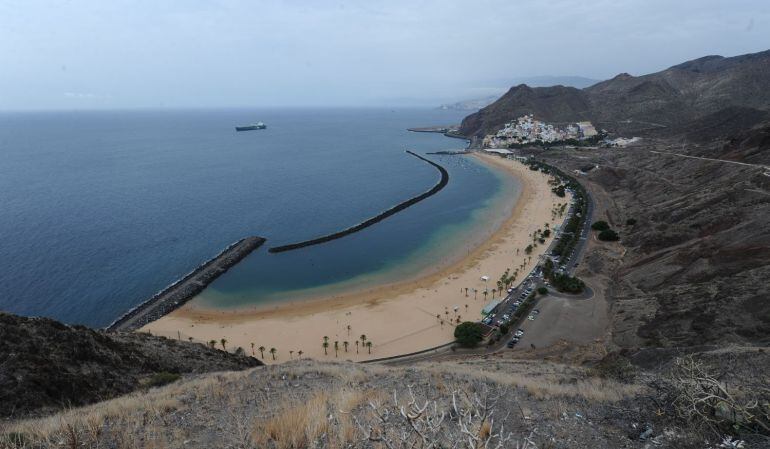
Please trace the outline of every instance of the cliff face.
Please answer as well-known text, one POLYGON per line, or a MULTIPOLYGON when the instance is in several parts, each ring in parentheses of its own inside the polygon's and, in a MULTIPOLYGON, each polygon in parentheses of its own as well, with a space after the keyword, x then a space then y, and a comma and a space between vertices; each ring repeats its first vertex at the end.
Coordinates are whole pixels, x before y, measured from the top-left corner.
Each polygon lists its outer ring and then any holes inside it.
MULTIPOLYGON (((527 113, 533 113, 537 118, 550 122, 590 120, 600 127, 615 133, 662 136, 675 134, 709 116, 715 121, 736 111, 732 108, 738 107, 744 110, 742 126, 752 126, 765 119, 764 112, 770 111, 770 51, 727 58, 719 56, 709 56, 680 64, 659 72, 636 77, 625 73, 581 90, 559 86, 543 88, 532 88, 522 85, 513 88, 496 102, 465 119, 460 129, 461 134, 471 137, 479 137, 501 128, 505 122, 527 113)), ((727 131, 735 131, 740 128, 732 128, 727 131)))
POLYGON ((0 417, 19 416, 49 412, 63 407, 84 405, 133 391, 155 374, 164 372, 180 374, 227 370, 236 370, 262 365, 258 360, 212 349, 196 343, 178 341, 137 333, 109 333, 78 326, 69 326, 50 319, 21 317, 0 312, 0 417))

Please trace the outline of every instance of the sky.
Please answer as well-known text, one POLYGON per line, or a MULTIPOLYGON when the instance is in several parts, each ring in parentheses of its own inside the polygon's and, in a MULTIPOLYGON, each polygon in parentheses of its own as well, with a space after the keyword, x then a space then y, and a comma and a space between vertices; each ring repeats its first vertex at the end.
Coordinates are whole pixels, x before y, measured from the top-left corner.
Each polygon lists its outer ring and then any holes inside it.
POLYGON ((388 0, 335 1, 311 0, 264 1, 228 0, 0 0, 0 110, 246 107, 359 106, 427 106, 497 94, 522 77, 570 75, 604 80, 624 71, 636 75, 657 71, 692 58, 716 54, 730 56, 770 49, 770 1, 764 0, 537 0, 388 0))

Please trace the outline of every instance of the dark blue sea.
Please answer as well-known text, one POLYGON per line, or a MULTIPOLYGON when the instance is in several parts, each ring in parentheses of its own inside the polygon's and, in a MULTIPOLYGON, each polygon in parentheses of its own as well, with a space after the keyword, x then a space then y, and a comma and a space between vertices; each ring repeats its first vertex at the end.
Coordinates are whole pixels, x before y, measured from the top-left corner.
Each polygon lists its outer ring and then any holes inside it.
POLYGON ((464 113, 423 109, 295 109, 253 110, 224 110, 0 113, 0 310, 25 315, 37 315, 102 327, 244 236, 260 235, 269 241, 210 286, 200 299, 215 307, 231 307, 280 300, 327 289, 333 291, 404 276, 423 270, 493 224, 489 211, 500 205, 494 201, 512 188, 501 174, 466 156, 427 156, 449 170, 450 184, 436 195, 360 233, 325 244, 287 253, 269 254, 266 248, 319 236, 354 225, 434 185, 440 177, 435 168, 403 152, 408 148, 418 153, 463 148, 466 142, 436 134, 407 132, 408 127, 459 123, 464 113), (261 120, 269 126, 267 130, 235 133, 234 126, 261 120))

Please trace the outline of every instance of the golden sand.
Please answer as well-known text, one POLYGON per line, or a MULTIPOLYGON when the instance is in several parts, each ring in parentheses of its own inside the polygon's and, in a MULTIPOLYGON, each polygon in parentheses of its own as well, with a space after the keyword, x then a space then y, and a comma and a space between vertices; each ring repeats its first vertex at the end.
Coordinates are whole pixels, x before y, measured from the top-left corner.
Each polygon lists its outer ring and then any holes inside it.
POLYGON ((454 325, 458 318, 462 321, 479 319, 482 308, 493 299, 491 291, 506 269, 520 270, 516 283, 531 270, 550 243, 538 245, 528 257, 523 249, 532 242, 532 234, 547 223, 552 228, 563 219, 552 214, 558 204, 567 202, 569 198, 559 198, 551 192, 548 175, 530 169, 519 162, 485 154, 473 154, 484 162, 498 166, 518 179, 521 187, 519 198, 509 217, 489 238, 460 260, 413 280, 394 283, 340 295, 237 310, 206 309, 192 301, 174 312, 139 329, 172 338, 182 337, 204 342, 226 339, 228 351, 239 346, 251 354, 252 342, 256 348, 266 347, 265 362, 273 363, 269 348, 276 348, 276 363, 300 356, 331 360, 335 358, 335 342, 337 342, 337 358, 356 361, 400 355, 438 346, 453 340, 454 325), (362 334, 372 344, 371 348, 363 347, 362 334), (329 337, 326 355, 322 345, 324 336, 329 337), (482 281, 481 276, 489 276, 489 282, 482 281), (486 299, 482 291, 489 289, 486 299))

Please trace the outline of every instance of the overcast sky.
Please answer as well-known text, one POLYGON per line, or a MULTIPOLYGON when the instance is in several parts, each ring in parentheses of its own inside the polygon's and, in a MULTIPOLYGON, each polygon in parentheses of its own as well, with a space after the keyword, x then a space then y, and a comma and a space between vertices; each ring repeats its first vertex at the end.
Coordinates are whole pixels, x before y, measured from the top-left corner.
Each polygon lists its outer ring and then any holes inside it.
POLYGON ((578 75, 602 80, 621 72, 644 74, 711 53, 728 56, 770 49, 770 1, 764 0, 602 0, 515 1, 511 0, 427 1, 414 0, 362 1, 123 0, 0 0, 0 109, 80 109, 89 108, 368 105, 427 105, 490 95, 517 78, 547 75, 578 75))

